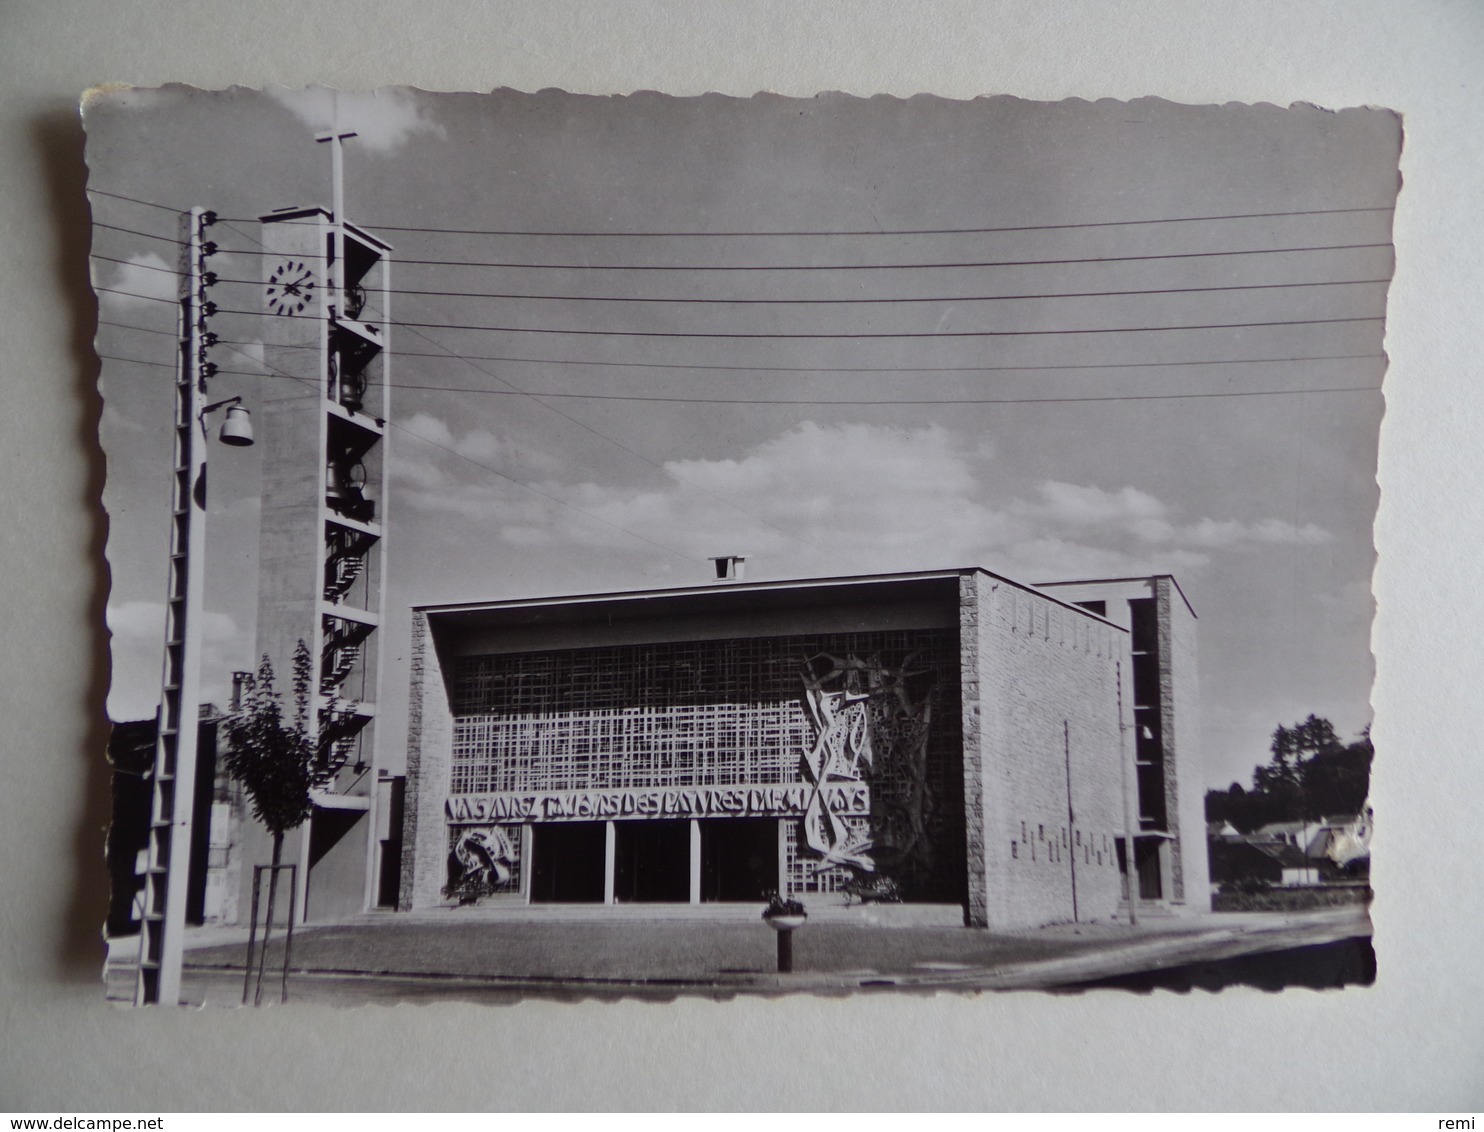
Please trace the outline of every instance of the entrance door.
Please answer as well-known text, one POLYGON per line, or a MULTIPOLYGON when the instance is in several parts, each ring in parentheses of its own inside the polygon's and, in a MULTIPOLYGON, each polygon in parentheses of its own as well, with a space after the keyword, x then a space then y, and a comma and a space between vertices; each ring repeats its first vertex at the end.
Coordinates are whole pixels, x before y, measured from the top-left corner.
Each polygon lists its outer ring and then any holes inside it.
POLYGON ((601 903, 604 897, 606 836, 605 824, 601 822, 536 824, 533 828, 530 900, 534 903, 601 903))
POLYGON ((701 898, 703 902, 764 902, 767 893, 778 889, 778 820, 769 818, 707 820, 700 822, 701 838, 701 898))
POLYGON ((364 907, 366 879, 366 823, 369 813, 364 810, 347 810, 314 806, 309 823, 309 860, 306 921, 317 922, 360 913, 364 907))
POLYGON ((1163 898, 1160 861, 1160 842, 1156 840, 1135 839, 1136 866, 1138 878, 1140 900, 1157 901, 1163 898))
MULTIPOLYGON (((1163 899, 1160 857, 1160 842, 1154 839, 1140 838, 1135 841, 1135 865, 1140 900, 1157 901, 1163 899)), ((1120 837, 1116 842, 1117 861, 1120 872, 1121 899, 1128 900, 1129 882, 1124 839, 1120 837)))
POLYGON ((621 903, 688 903, 690 894, 690 834, 688 821, 631 820, 617 822, 615 826, 615 900, 621 903))

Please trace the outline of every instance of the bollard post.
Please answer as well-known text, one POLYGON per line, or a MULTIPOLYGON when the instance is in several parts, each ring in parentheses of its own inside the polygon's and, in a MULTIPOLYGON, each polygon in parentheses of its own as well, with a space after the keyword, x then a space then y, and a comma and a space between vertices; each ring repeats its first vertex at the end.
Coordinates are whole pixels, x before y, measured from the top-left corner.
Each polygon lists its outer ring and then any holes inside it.
POLYGON ((793 973, 793 954, 792 933, 807 921, 807 913, 803 904, 797 900, 784 898, 775 893, 769 893, 769 903, 763 914, 764 921, 776 934, 777 972, 783 974, 793 973))

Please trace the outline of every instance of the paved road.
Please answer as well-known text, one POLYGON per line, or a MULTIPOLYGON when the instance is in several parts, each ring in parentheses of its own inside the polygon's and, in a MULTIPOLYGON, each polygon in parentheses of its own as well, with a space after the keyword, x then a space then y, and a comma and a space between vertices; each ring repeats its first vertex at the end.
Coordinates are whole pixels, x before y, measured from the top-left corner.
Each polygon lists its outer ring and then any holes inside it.
MULTIPOLYGON (((295 933, 290 999, 345 1004, 439 999, 501 1001, 532 995, 566 998, 671 998, 683 995, 718 997, 803 991, 834 993, 891 988, 979 990, 1067 987, 1138 973, 1329 944, 1370 935, 1365 909, 1351 907, 1296 914, 1246 913, 1145 921, 1135 929, 1123 924, 1062 925, 1009 935, 946 927, 877 927, 848 923, 812 922, 795 934, 795 975, 776 974, 773 933, 759 922, 503 920, 450 913, 435 917, 378 916, 295 933)), ((201 932, 186 954, 185 998, 199 1004, 235 1004, 241 998, 245 949, 240 933, 201 932)), ((127 980, 127 948, 121 948, 109 991, 119 994, 127 980)), ((277 999, 277 984, 265 982, 265 999, 277 999)), ((278 939, 272 957, 282 964, 278 939)))

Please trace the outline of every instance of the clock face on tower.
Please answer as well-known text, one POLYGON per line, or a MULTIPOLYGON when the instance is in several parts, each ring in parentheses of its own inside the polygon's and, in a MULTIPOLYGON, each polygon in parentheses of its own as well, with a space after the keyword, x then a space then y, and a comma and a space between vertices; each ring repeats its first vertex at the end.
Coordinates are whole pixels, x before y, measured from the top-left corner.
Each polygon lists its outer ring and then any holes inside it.
POLYGON ((268 277, 266 293, 268 307, 272 314, 291 316, 302 313, 311 302, 315 285, 313 272, 305 262, 289 259, 274 268, 268 277))

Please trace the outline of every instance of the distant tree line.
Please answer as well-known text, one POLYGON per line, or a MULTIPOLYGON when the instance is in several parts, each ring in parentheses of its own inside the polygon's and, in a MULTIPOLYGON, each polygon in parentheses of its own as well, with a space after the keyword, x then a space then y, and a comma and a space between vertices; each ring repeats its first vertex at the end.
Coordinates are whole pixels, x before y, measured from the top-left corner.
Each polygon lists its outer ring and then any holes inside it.
POLYGON ((1235 782, 1226 790, 1209 790, 1205 801, 1207 821, 1228 822, 1242 834, 1275 822, 1358 814, 1368 797, 1370 769, 1374 753, 1368 725, 1353 742, 1342 742, 1329 720, 1312 715, 1292 727, 1278 726, 1272 736, 1270 762, 1255 768, 1250 790, 1235 782))

